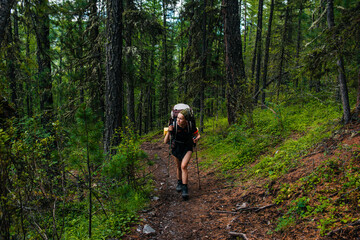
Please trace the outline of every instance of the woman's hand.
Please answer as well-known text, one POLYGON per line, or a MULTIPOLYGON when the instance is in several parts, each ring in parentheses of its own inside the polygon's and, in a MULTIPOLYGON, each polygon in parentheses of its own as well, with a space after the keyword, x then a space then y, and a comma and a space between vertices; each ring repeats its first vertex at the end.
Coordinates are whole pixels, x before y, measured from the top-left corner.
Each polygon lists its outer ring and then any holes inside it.
POLYGON ((197 143, 200 138, 200 134, 196 134, 198 135, 194 137, 193 140, 194 143, 197 143))
POLYGON ((168 132, 172 132, 174 128, 173 124, 172 126, 171 124, 168 128, 168 132))

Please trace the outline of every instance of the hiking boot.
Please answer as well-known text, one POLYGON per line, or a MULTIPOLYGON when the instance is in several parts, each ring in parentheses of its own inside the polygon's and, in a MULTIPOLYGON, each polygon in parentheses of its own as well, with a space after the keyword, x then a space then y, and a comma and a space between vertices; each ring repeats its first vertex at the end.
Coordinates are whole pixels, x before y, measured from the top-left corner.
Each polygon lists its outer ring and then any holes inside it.
POLYGON ((183 186, 182 181, 183 180, 178 180, 177 187, 176 185, 176 190, 177 192, 181 192, 183 186))
POLYGON ((188 188, 187 184, 183 184, 182 189, 182 197, 184 200, 188 200, 189 196, 188 192, 188 188))

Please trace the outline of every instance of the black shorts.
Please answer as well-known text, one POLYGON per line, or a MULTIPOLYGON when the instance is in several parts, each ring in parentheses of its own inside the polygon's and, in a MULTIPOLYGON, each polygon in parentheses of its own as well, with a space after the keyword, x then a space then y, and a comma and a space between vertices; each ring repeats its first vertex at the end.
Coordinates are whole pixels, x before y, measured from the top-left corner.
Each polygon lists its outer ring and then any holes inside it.
POLYGON ((173 149, 172 147, 172 154, 181 161, 184 157, 188 151, 194 152, 193 151, 193 144, 192 142, 184 143, 175 142, 174 147, 173 149))

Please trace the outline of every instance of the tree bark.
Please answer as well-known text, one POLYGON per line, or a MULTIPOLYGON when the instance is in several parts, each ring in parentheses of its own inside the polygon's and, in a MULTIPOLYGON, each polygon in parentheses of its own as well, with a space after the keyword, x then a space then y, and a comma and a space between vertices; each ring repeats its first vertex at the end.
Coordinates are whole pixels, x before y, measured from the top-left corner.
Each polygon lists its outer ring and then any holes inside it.
POLYGON ((15 105, 15 109, 18 109, 17 104, 17 87, 15 69, 16 60, 15 53, 15 49, 17 45, 15 41, 15 38, 13 34, 12 26, 11 21, 11 17, 8 22, 8 24, 6 38, 5 42, 8 47, 8 51, 6 52, 7 72, 7 76, 10 84, 11 94, 11 102, 15 105))
POLYGON ((40 0, 37 5, 36 20, 36 25, 35 29, 36 33, 37 49, 38 75, 40 84, 40 92, 41 90, 40 99, 40 110, 45 114, 44 118, 44 122, 48 122, 51 117, 53 105, 52 90, 51 69, 50 46, 49 33, 50 35, 50 26, 49 11, 48 0, 40 0))
MULTIPOLYGON (((11 225, 13 210, 12 197, 7 189, 11 186, 9 175, 12 158, 11 149, 12 143, 11 145, 10 140, 4 140, 7 138, 2 138, 1 143, 2 145, 0 163, 0 219, 0 239, 10 239, 10 229, 11 225)), ((7 100, 0 94, 0 129, 3 129, 5 134, 10 127, 8 120, 17 115, 16 114, 15 109, 12 108, 7 100)))
POLYGON ((13 0, 0 0, 0 39, 0 46, 3 40, 4 40, 5 30, 8 24, 9 18, 11 13, 10 11, 11 9, 17 1, 13 0))
POLYGON ((284 63, 286 61, 285 58, 285 47, 287 44, 287 37, 289 29, 290 11, 290 7, 291 1, 289 0, 287 3, 285 13, 284 27, 282 35, 281 47, 280 52, 280 61, 278 70, 279 72, 279 76, 277 84, 277 97, 279 97, 280 89, 280 87, 282 83, 284 63))
POLYGON ((163 55, 162 59, 163 61, 162 65, 163 67, 162 71, 163 75, 163 80, 162 93, 163 91, 162 100, 162 105, 160 108, 160 110, 161 124, 165 124, 167 120, 167 117, 169 109, 169 93, 168 88, 169 84, 168 75, 168 58, 167 53, 168 55, 167 40, 167 0, 162 0, 163 6, 163 26, 164 30, 163 37, 163 55))
POLYGON ((102 62, 103 58, 103 53, 101 47, 102 44, 100 38, 99 29, 100 23, 98 11, 98 0, 90 0, 90 24, 88 30, 90 34, 89 38, 92 45, 89 50, 90 50, 91 60, 89 65, 94 67, 88 68, 89 73, 88 71, 87 75, 91 80, 94 83, 92 88, 90 89, 90 93, 94 99, 92 103, 92 109, 99 109, 100 114, 102 117, 102 119, 105 123, 104 114, 105 111, 104 100, 105 91, 104 86, 104 78, 102 62))
POLYGON ((258 100, 258 94, 256 94, 259 90, 260 80, 261 71, 262 43, 262 27, 263 7, 263 0, 259 0, 258 13, 258 17, 257 30, 256 39, 257 45, 256 70, 255 90, 255 98, 254 101, 255 105, 257 104, 258 100))
MULTIPOLYGON (((244 0, 244 50, 243 50, 245 54, 246 50, 246 44, 247 28, 247 4, 246 0, 244 0)), ((240 7, 241 9, 241 6, 240 7)))
POLYGON ((238 0, 223 0, 222 3, 223 9, 222 9, 224 25, 225 67, 226 65, 227 93, 227 109, 228 123, 233 125, 236 121, 236 117, 240 109, 240 103, 242 106, 242 111, 246 105, 247 104, 245 100, 246 96, 245 89, 245 72, 243 59, 242 52, 242 47, 240 31, 240 22, 238 10, 238 0))
MULTIPOLYGON (((135 128, 135 109, 134 90, 135 86, 134 81, 134 69, 133 62, 132 45, 133 29, 134 27, 132 23, 131 25, 132 19, 129 18, 132 18, 131 14, 126 14, 126 16, 130 19, 126 19, 126 25, 124 25, 125 31, 126 33, 124 37, 125 38, 126 48, 126 72, 125 77, 126 75, 127 89, 127 115, 129 119, 130 123, 132 123, 135 128)), ((127 4, 126 9, 128 13, 130 13, 135 10, 134 9, 134 2, 131 0, 127 0, 126 2, 127 4)))
MULTIPOLYGON (((343 110, 343 114, 344 122, 345 124, 349 123, 350 119, 350 108, 346 77, 342 54, 338 49, 336 52, 338 60, 337 61, 338 71, 339 75, 338 76, 340 88, 340 93, 342 102, 343 110)), ((327 21, 329 29, 333 29, 335 27, 334 12, 333 0, 327 0, 327 21)), ((337 36, 336 37, 336 33, 333 34, 333 39, 335 40, 337 36)))
POLYGON ((202 64, 201 62, 202 68, 202 78, 200 92, 200 121, 199 128, 200 132, 203 132, 204 118, 204 111, 205 91, 205 84, 207 75, 206 71, 207 65, 207 15, 206 11, 207 5, 207 0, 203 0, 203 11, 202 28, 202 32, 203 36, 202 41, 202 64))
MULTIPOLYGON (((301 0, 300 3, 299 13, 298 20, 297 42, 296 53, 296 66, 300 65, 299 64, 299 60, 301 45, 301 37, 302 33, 301 28, 302 19, 303 7, 303 0, 301 0)), ((295 86, 297 89, 298 85, 299 79, 300 78, 296 77, 295 82, 295 86)))
POLYGON ((123 79, 121 70, 122 60, 122 14, 123 10, 122 1, 112 0, 107 0, 107 23, 106 28, 107 34, 106 57, 106 71, 105 96, 105 122, 104 145, 104 149, 105 153, 114 153, 110 148, 119 144, 121 139, 119 135, 114 133, 117 131, 121 131, 122 125, 123 101, 123 79))
POLYGON ((359 112, 360 110, 360 69, 359 67, 358 78, 358 85, 357 94, 357 98, 356 111, 359 112))
POLYGON ((262 88, 262 105, 265 105, 265 99, 266 97, 264 89, 266 89, 267 79, 268 64, 269 58, 269 53, 271 38, 272 22, 273 18, 274 6, 274 0, 271 0, 270 11, 268 26, 268 30, 266 40, 265 50, 264 63, 263 75, 262 88))

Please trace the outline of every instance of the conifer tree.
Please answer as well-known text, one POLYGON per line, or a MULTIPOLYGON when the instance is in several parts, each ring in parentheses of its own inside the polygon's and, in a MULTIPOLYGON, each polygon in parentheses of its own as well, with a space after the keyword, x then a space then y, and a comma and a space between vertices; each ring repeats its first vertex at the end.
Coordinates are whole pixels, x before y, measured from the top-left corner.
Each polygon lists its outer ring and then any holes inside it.
POLYGON ((104 149, 105 153, 111 153, 111 147, 119 144, 120 140, 119 136, 116 135, 116 131, 119 131, 123 126, 122 122, 123 106, 123 78, 121 66, 122 66, 122 43, 123 39, 122 35, 123 29, 122 18, 123 8, 122 1, 112 0, 107 0, 107 34, 106 57, 106 67, 105 102, 105 120, 104 149))

